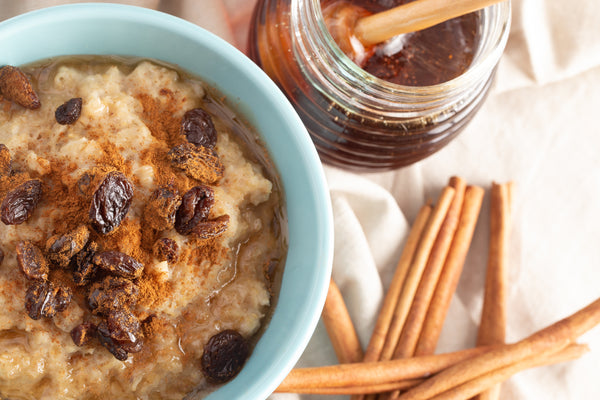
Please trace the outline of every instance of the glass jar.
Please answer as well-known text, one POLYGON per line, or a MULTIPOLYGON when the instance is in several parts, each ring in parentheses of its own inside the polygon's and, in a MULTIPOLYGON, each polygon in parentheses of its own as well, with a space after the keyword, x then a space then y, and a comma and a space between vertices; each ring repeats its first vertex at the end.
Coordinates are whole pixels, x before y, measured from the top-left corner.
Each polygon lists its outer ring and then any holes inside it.
POLYGON ((306 126, 323 162, 352 170, 365 171, 388 170, 409 165, 438 151, 457 135, 472 118, 481 105, 491 85, 495 69, 506 44, 510 22, 510 1, 491 6, 478 12, 478 46, 471 64, 463 74, 447 82, 430 86, 402 86, 382 80, 364 71, 340 50, 327 30, 321 10, 320 0, 258 0, 249 32, 249 55, 280 87, 290 100, 306 126))

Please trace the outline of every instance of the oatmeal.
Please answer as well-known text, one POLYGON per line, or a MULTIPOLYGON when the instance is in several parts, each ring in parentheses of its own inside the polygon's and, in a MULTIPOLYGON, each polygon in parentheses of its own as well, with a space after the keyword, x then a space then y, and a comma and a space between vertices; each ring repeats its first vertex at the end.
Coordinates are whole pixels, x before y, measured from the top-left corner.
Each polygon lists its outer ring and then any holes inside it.
POLYGON ((263 150, 251 133, 209 87, 173 68, 150 61, 93 57, 58 59, 20 69, 4 68, 0 74, 0 229, 0 397, 15 399, 180 399, 191 393, 205 394, 233 377, 243 366, 272 309, 277 280, 286 252, 284 214, 278 181, 263 150))

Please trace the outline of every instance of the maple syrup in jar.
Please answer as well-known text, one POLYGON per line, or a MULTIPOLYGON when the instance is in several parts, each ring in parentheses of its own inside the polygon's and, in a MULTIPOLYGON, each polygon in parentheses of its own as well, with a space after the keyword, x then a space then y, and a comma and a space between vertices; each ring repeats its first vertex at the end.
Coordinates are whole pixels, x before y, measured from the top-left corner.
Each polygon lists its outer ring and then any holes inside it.
MULTIPOLYGON (((249 55, 279 86, 291 101, 309 132, 323 162, 348 169, 360 171, 388 170, 409 165, 438 151, 459 133, 472 118, 481 105, 491 85, 495 69, 506 44, 510 23, 510 2, 506 1, 418 32, 400 35, 374 47, 365 49, 364 56, 356 63, 343 53, 328 31, 323 14, 334 0, 258 0, 249 32, 249 55)), ((409 1, 405 0, 343 0, 362 7, 366 13, 375 13, 409 1)))

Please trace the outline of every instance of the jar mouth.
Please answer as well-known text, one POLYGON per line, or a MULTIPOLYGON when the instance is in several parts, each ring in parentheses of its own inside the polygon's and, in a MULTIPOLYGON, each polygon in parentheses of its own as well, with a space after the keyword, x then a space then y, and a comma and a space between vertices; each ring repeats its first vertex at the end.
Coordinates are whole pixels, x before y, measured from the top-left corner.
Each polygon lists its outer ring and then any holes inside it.
POLYGON ((407 86, 389 82, 372 75, 361 68, 356 64, 338 47, 326 26, 321 9, 320 0, 305 0, 305 10, 316 17, 313 22, 315 30, 319 37, 315 38, 321 46, 325 46, 329 56, 325 52, 319 55, 328 58, 324 63, 334 64, 341 78, 350 83, 350 86, 360 86, 366 95, 395 102, 400 95, 408 103, 417 102, 422 106, 424 101, 431 101, 431 107, 435 109, 438 96, 446 98, 458 95, 467 87, 472 87, 474 82, 480 82, 487 79, 499 61, 508 39, 511 21, 511 5, 509 0, 489 6, 482 10, 478 11, 480 17, 479 28, 479 43, 471 64, 464 73, 448 81, 428 86, 407 86))

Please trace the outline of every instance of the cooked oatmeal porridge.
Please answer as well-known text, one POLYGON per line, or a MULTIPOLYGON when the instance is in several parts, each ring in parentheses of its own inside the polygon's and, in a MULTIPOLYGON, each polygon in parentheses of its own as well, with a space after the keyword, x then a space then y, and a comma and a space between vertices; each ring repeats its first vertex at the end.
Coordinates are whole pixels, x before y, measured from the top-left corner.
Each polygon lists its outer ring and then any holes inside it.
POLYGON ((0 238, 0 397, 14 399, 180 399, 189 394, 201 397, 239 372, 269 317, 286 251, 286 232, 282 197, 277 178, 263 148, 212 88, 174 68, 150 61, 111 57, 69 57, 20 68, 3 67, 0 71, 0 238))

